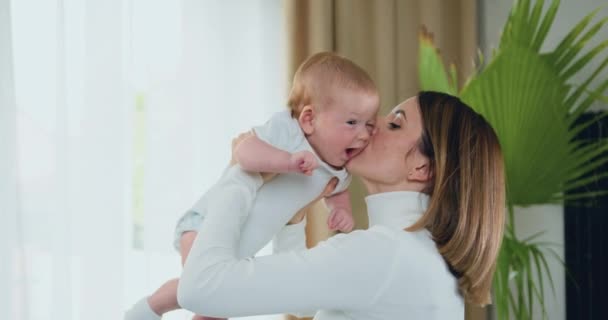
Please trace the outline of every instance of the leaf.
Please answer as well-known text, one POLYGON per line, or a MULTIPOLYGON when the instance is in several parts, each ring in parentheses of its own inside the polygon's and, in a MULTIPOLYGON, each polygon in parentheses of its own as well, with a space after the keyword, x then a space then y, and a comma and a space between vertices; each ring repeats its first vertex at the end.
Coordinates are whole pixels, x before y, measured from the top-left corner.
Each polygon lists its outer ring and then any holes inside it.
POLYGON ((598 8, 583 18, 566 36, 558 45, 551 55, 555 61, 559 61, 565 54, 569 50, 573 47, 574 42, 583 31, 593 18, 598 12, 600 8, 598 8))
MULTIPOLYGON (((560 75, 567 81, 575 74, 582 70, 591 60, 605 49, 608 45, 608 41, 604 41, 590 51, 581 58, 575 62, 571 64, 570 60, 565 61, 563 66, 558 66, 558 69, 564 69, 567 65, 571 65, 560 75)), ((573 54, 572 59, 584 47, 584 43, 580 45, 580 50, 576 50, 571 53, 573 54)))
MULTIPOLYGON (((535 263, 536 272, 538 281, 539 281, 539 288, 540 288, 538 297, 540 301, 544 301, 544 276, 541 270, 540 260, 539 255, 543 255, 539 251, 533 250, 531 250, 535 263)), ((545 314, 545 308, 541 308, 543 309, 543 313, 545 314)))
MULTIPOLYGON (((604 19, 598 23, 594 26, 586 33, 574 44, 570 47, 566 49, 565 53, 555 63, 556 68, 560 70, 565 69, 578 54, 585 46, 590 38, 592 38, 601 28, 607 19, 604 19)), ((601 44, 599 51, 601 51, 601 47, 605 47, 605 44, 601 44)), ((597 49, 592 50, 597 52, 597 49)))
POLYGON ((539 24, 543 6, 544 6, 544 0, 538 0, 535 4, 530 17, 529 24, 532 29, 533 27, 533 32, 530 33, 533 35, 532 43, 532 46, 534 46, 535 41, 540 28, 539 24))
POLYGON ((599 123, 599 121, 608 116, 608 112, 602 112, 595 116, 591 119, 583 123, 576 125, 575 124, 569 132, 569 134, 571 138, 575 138, 579 133, 593 125, 599 123))
POLYGON ((589 177, 582 179, 576 179, 571 182, 566 184, 564 188, 564 190, 568 191, 577 188, 591 184, 591 183, 600 181, 601 179, 608 178, 608 172, 604 172, 604 173, 589 176, 589 177))
POLYGON ((538 52, 542 46, 551 26, 552 25, 559 7, 560 1, 558 0, 553 0, 547 12, 542 20, 539 30, 536 34, 531 47, 532 51, 538 52))
MULTIPOLYGON (((588 95, 581 103, 577 105, 572 114, 572 117, 576 117, 577 118, 585 111, 595 102, 599 99, 594 95, 588 95)), ((607 88, 608 90, 608 79, 604 79, 606 80, 600 84, 596 89, 592 89, 592 92, 599 92, 597 93, 604 92, 607 88)))
POLYGON ((569 140, 563 133, 568 131, 567 120, 556 111, 562 108, 564 97, 563 86, 556 73, 542 58, 525 48, 514 46, 501 50, 497 55, 477 77, 471 80, 461 93, 461 99, 481 113, 497 132, 505 159, 508 195, 508 202, 519 205, 527 205, 545 202, 560 190, 560 186, 566 179, 552 174, 557 167, 563 167, 563 159, 567 158, 569 140))
POLYGON ((429 33, 423 28, 419 34, 419 69, 425 72, 419 72, 419 78, 421 90, 444 92, 453 95, 457 95, 457 91, 455 84, 451 83, 438 50, 433 44, 433 35, 429 33))
MULTIPOLYGON (((575 84, 575 89, 573 93, 568 97, 565 103, 566 106, 574 106, 569 110, 571 111, 579 109, 575 106, 576 100, 577 102, 583 92, 588 91, 588 87, 593 80, 599 75, 608 64, 608 56, 602 62, 599 67, 595 69, 595 70, 583 83, 577 86, 575 84)), ((573 123, 577 118, 570 116, 573 123)), ((595 98, 601 99, 601 94, 595 98)))

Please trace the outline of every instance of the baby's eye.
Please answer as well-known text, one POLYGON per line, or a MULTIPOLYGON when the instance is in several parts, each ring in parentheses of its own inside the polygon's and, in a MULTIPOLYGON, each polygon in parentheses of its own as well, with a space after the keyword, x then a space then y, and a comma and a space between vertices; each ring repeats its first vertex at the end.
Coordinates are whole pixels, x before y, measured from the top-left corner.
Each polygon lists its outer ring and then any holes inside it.
POLYGON ((389 122, 388 124, 388 128, 392 130, 401 128, 401 126, 393 122, 389 122))
POLYGON ((351 120, 347 121, 347 124, 352 125, 356 125, 357 123, 357 121, 355 120, 351 120))

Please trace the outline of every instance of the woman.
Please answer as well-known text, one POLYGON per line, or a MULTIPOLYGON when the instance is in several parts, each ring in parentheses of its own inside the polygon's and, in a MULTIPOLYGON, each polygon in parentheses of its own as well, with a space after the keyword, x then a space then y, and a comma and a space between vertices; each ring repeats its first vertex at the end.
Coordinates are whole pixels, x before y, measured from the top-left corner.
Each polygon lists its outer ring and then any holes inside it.
MULTIPOLYGON (((336 236, 309 250, 293 251, 259 258, 239 260, 234 257, 241 226, 246 217, 238 202, 217 200, 226 209, 208 218, 192 248, 178 288, 178 299, 181 306, 200 314, 225 317, 292 312, 318 311, 314 319, 464 319, 464 301, 480 305, 489 303, 492 278, 503 230, 505 198, 503 162, 498 140, 493 130, 483 118, 455 97, 435 92, 422 92, 397 106, 388 116, 378 122, 378 129, 367 148, 347 165, 348 170, 361 178, 369 193, 367 200, 370 229, 336 236)), ((287 241, 294 236, 288 229, 278 236, 287 241)), ((302 228, 292 228, 294 233, 302 228)))

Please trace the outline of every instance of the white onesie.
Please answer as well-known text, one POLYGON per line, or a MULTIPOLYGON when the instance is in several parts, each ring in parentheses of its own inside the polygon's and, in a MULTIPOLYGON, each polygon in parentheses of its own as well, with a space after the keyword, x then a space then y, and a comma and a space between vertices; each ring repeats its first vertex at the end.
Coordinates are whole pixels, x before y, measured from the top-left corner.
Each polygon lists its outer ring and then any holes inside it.
MULTIPOLYGON (((210 188, 180 220, 176 229, 176 246, 182 233, 189 230, 198 231, 201 223, 209 208, 209 199, 219 192, 224 200, 233 197, 244 197, 238 192, 253 192, 251 204, 246 204, 250 210, 240 236, 239 257, 251 257, 269 242, 293 216, 297 212, 319 196, 331 178, 336 177, 340 180, 333 194, 344 191, 349 185, 351 177, 345 169, 336 170, 321 160, 317 155, 320 164, 310 177, 297 173, 279 174, 271 180, 258 187, 261 183, 261 176, 257 173, 250 173, 243 170, 237 165, 227 168, 217 183, 210 188), (244 189, 242 184, 248 184, 244 189)), ((290 111, 286 110, 275 114, 262 126, 258 126, 253 129, 257 137, 275 147, 290 153, 307 150, 316 154, 305 137, 296 119, 291 117, 290 111)))

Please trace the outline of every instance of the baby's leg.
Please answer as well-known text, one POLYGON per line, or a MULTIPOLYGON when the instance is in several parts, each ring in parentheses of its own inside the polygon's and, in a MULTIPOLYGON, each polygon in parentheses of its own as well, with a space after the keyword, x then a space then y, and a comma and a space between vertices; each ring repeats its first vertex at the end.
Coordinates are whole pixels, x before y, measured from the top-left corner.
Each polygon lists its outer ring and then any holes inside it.
MULTIPOLYGON (((161 315, 167 312, 180 309, 177 299, 177 290, 179 279, 175 278, 170 280, 165 283, 151 295, 147 299, 148 304, 152 310, 158 315, 161 315)), ((179 244, 182 266, 185 262, 188 254, 195 238, 198 233, 193 231, 183 232, 179 240, 179 244)))
MULTIPOLYGON (((145 300, 138 302, 139 306, 134 307, 127 315, 125 319, 130 320, 153 320, 160 319, 163 314, 175 310, 180 309, 177 299, 177 290, 179 279, 175 278, 166 282, 145 300), (141 309, 137 312, 133 312, 137 309, 141 309)), ((194 239, 196 238, 197 232, 191 231, 182 233, 180 240, 180 252, 182 265, 184 264, 192 246, 194 239)), ((220 320, 224 318, 215 318, 196 315, 191 319, 196 320, 220 320)))
POLYGON ((167 312, 179 309, 180 308, 177 301, 177 296, 178 278, 176 278, 168 281, 162 285, 151 295, 146 299, 152 311, 158 315, 162 315, 167 312))

